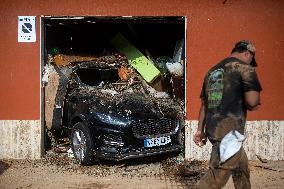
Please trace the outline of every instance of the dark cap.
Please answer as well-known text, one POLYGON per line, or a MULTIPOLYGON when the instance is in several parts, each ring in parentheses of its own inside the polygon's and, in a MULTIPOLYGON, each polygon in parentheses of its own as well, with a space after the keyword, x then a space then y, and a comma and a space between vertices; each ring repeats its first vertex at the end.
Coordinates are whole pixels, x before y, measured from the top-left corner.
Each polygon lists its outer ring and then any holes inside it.
POLYGON ((253 45, 251 41, 245 40, 241 40, 243 41, 238 41, 240 42, 236 43, 234 49, 237 49, 246 50, 253 54, 253 58, 251 63, 250 64, 251 66, 256 67, 257 65, 255 58, 255 54, 256 50, 255 46, 253 45))

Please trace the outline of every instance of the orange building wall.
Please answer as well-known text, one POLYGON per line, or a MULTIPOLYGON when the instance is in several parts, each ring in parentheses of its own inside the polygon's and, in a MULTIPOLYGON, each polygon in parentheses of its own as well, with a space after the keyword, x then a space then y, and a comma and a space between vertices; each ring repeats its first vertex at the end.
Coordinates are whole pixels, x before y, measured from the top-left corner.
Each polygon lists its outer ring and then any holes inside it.
POLYGON ((255 43, 257 50, 256 56, 259 66, 257 70, 260 80, 264 89, 261 96, 262 105, 259 111, 249 114, 249 119, 258 120, 284 120, 284 114, 284 86, 283 82, 284 78, 284 13, 284 1, 256 0, 212 0, 204 1, 196 0, 192 1, 188 0, 120 0, 116 1, 106 0, 14 0, 0 0, 0 25, 1 31, 0 40, 0 120, 17 120, 21 119, 34 120, 40 119, 40 15, 99 16, 121 16, 125 15, 140 16, 187 16, 187 52, 187 119, 197 119, 200 104, 199 95, 202 81, 207 69, 220 60, 228 56, 234 43, 242 39, 250 39, 255 43), (37 43, 17 43, 17 16, 37 16, 37 43))

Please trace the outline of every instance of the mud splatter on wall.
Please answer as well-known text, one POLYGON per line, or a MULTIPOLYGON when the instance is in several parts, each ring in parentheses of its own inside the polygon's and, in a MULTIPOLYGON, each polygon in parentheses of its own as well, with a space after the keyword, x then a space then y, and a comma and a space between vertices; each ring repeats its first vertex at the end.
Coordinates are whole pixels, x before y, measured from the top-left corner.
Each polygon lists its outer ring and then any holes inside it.
MULTIPOLYGON (((248 121, 246 125, 246 130, 245 134, 246 138, 244 142, 244 148, 247 154, 249 160, 258 160, 257 156, 263 159, 274 160, 284 160, 284 121, 248 121)), ((209 160, 211 149, 211 145, 208 141, 207 144, 201 148, 196 145, 193 141, 193 136, 196 130, 197 126, 197 121, 188 121, 186 125, 185 152, 185 159, 192 159, 209 160)))
POLYGON ((43 137, 42 136, 42 132, 39 120, 0 120, 0 131, 1 135, 0 140, 0 159, 7 159, 11 158, 16 159, 21 159, 25 158, 30 159, 38 159, 41 157, 43 148, 41 145, 43 144, 42 141, 43 137))

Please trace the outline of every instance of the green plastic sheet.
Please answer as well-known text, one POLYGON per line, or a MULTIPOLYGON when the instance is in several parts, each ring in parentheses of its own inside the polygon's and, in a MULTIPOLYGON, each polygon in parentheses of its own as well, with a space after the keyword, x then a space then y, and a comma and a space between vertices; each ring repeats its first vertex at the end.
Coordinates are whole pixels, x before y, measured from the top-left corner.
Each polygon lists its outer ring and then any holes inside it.
POLYGON ((160 72, 147 58, 120 33, 118 33, 115 37, 111 39, 111 42, 113 46, 127 57, 130 63, 138 72, 148 83, 150 83, 157 78, 160 74, 160 72))

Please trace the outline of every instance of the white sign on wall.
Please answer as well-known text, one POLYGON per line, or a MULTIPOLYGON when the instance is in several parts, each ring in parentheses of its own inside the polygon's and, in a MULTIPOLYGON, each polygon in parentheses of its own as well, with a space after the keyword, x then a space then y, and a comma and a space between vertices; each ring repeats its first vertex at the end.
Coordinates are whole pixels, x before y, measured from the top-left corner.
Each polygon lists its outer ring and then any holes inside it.
POLYGON ((35 26, 36 16, 18 16, 18 42, 35 42, 36 40, 36 31, 35 26))

